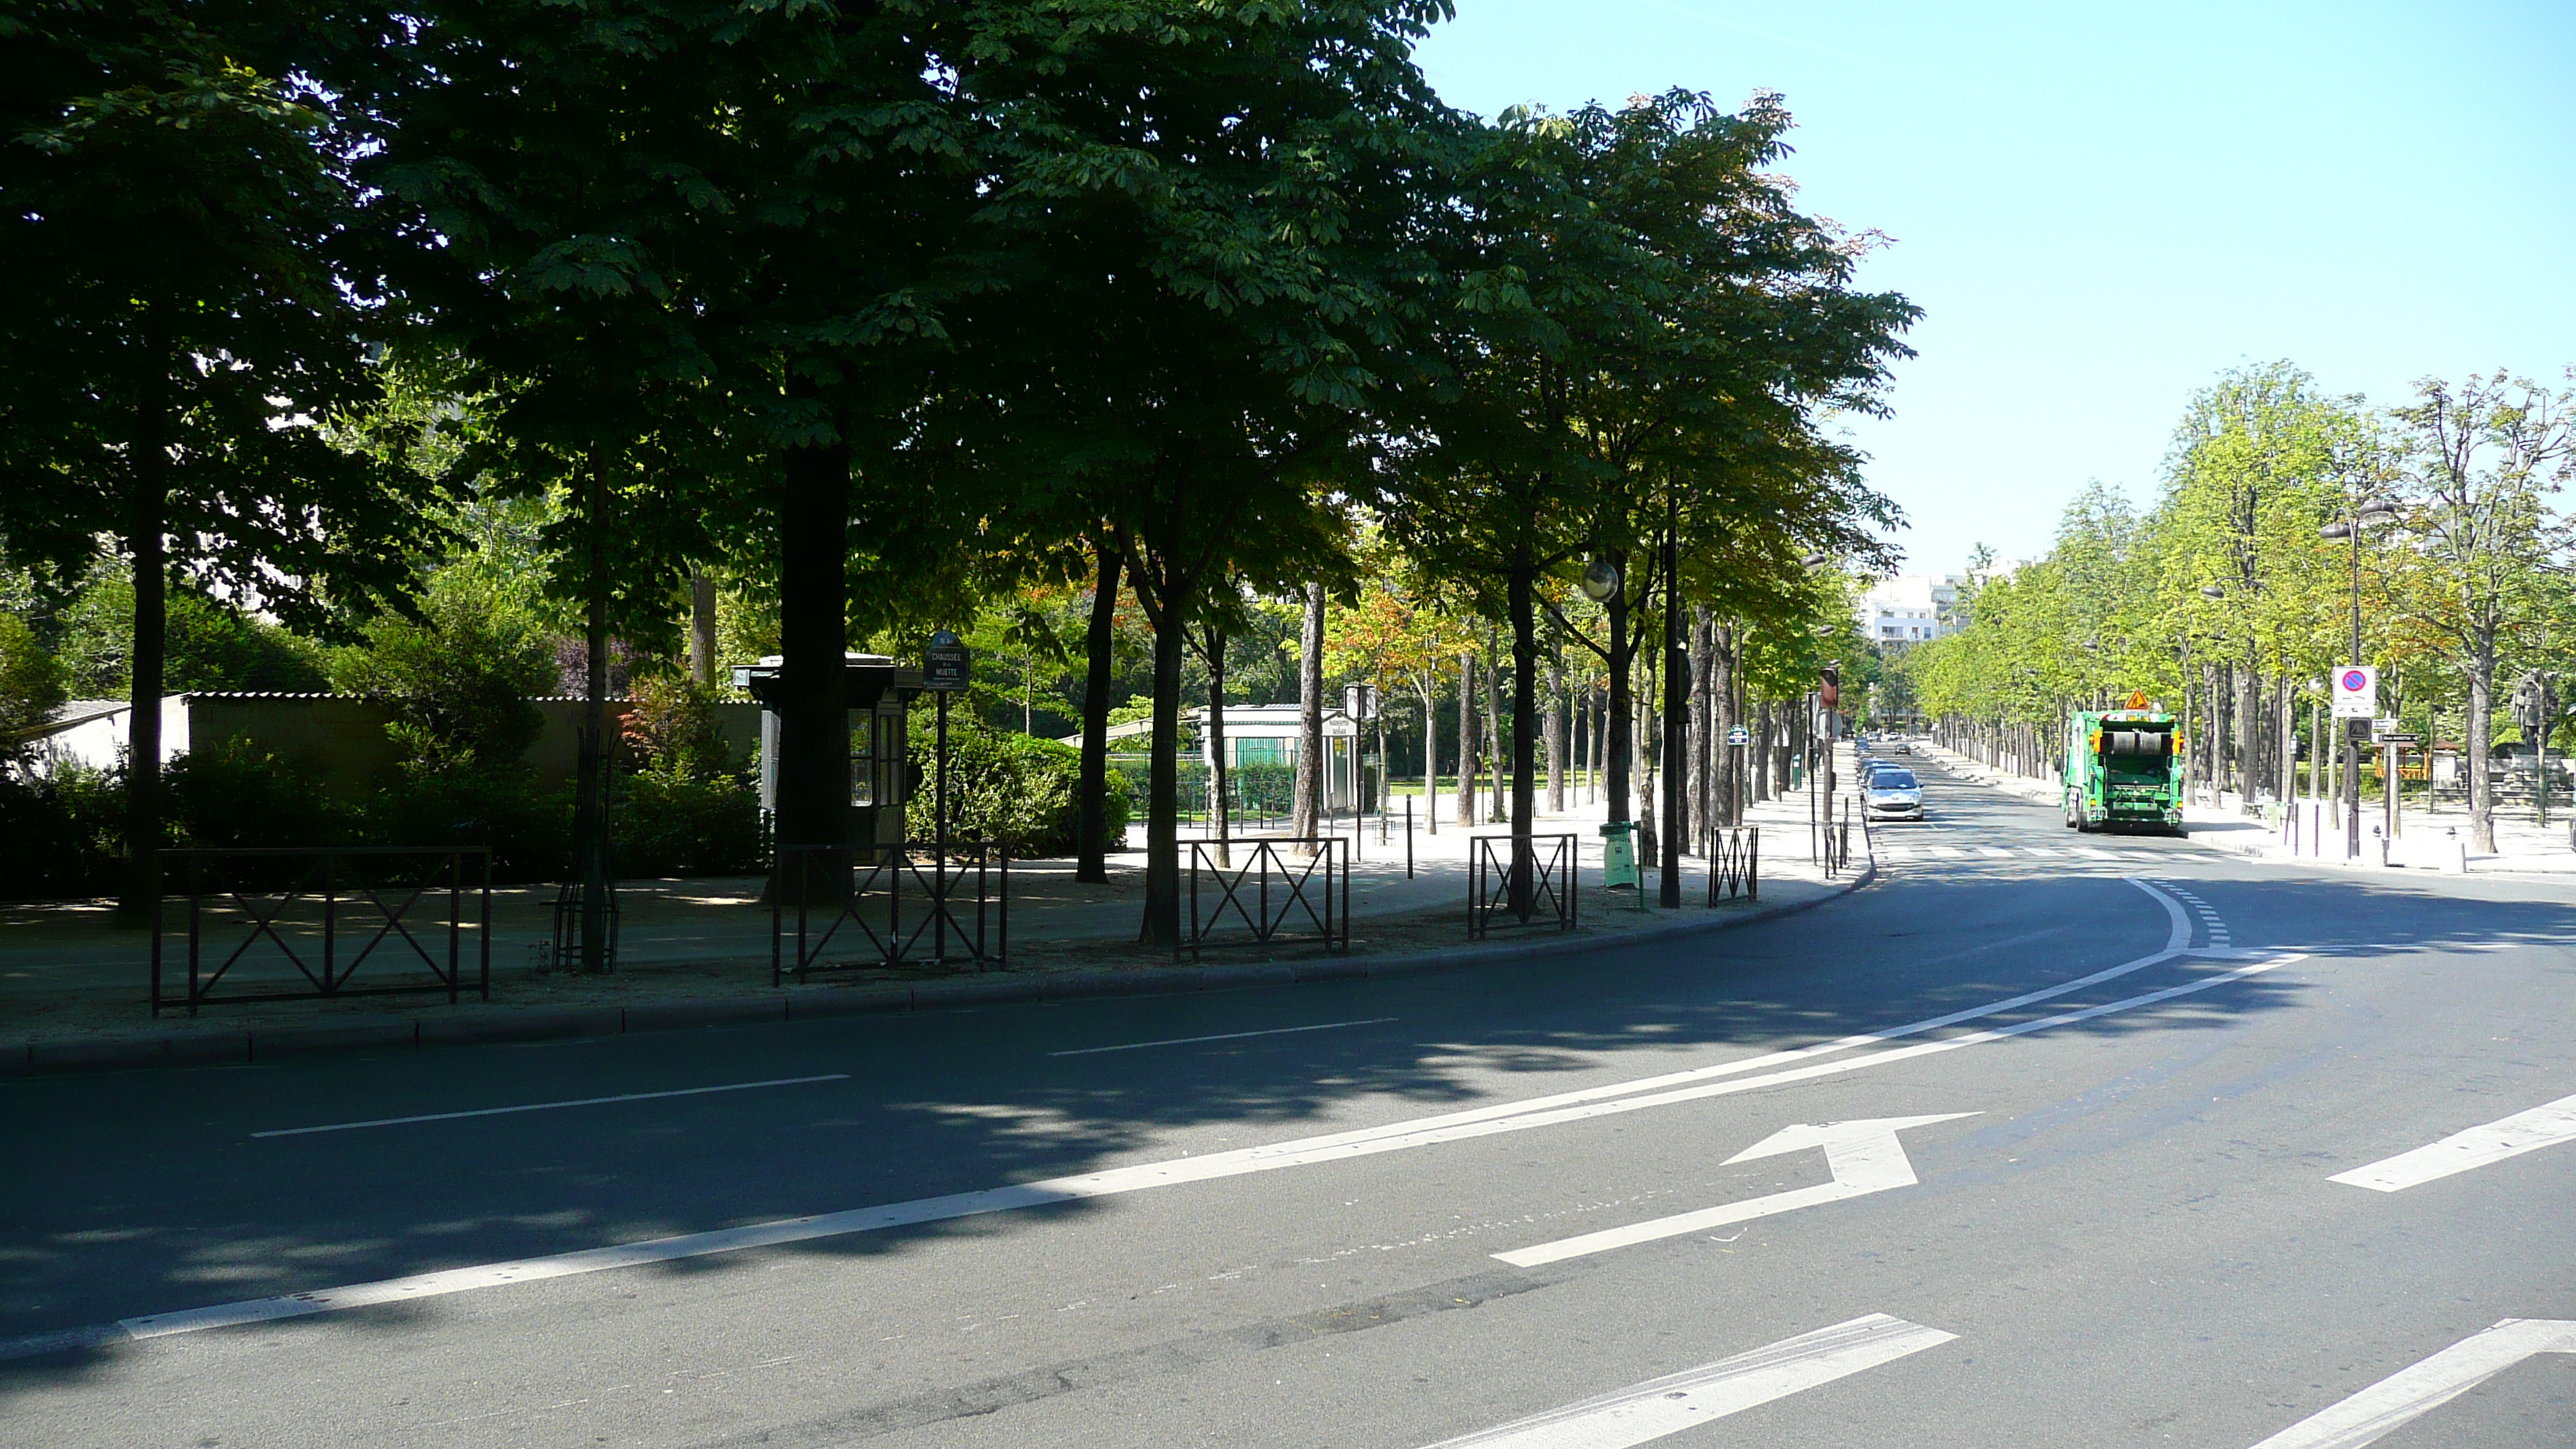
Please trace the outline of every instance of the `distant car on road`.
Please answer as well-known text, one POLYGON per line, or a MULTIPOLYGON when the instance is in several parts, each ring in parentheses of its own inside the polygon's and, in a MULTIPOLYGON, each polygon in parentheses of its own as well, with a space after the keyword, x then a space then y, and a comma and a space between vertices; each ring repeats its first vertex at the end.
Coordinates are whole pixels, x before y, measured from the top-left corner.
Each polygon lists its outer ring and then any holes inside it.
POLYGON ((1875 819, 1921 819, 1925 813, 1918 779, 1908 770, 1890 766, 1883 766, 1870 771, 1864 779, 1862 790, 1866 815, 1875 819))

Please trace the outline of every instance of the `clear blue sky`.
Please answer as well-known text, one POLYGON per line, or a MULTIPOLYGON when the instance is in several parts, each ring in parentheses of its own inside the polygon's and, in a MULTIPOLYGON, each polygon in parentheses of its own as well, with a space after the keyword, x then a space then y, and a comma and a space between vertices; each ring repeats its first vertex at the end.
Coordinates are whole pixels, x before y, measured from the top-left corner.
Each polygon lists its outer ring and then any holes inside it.
POLYGON ((1903 292, 1927 311, 1890 396, 1895 418, 1858 426, 1874 485, 1905 507, 1908 571, 1954 571, 1979 539, 2017 558, 2043 553, 2065 500, 2096 476, 2151 501, 2170 433, 2191 393, 2233 364, 2288 358, 2330 390, 2396 402, 2417 377, 2506 368, 2554 383, 2576 358, 2576 3, 2066 5, 1871 3, 1757 5, 1728 0, 1462 0, 1419 57, 1448 102, 1485 115, 1521 101, 1560 107, 1682 86, 1734 105, 1758 87, 1781 91, 1800 124, 1786 165, 1807 209, 1895 239, 1864 267, 1864 284, 1903 292))

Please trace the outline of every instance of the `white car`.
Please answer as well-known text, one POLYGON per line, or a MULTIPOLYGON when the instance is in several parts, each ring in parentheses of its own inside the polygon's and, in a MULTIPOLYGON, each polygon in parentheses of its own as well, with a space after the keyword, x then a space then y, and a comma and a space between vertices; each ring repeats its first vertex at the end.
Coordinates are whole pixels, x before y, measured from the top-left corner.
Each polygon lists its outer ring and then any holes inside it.
POLYGON ((1921 819, 1924 813, 1921 788, 1915 775, 1907 770, 1889 767, 1872 770, 1865 779, 1862 789, 1865 811, 1872 818, 1897 819, 1921 819))

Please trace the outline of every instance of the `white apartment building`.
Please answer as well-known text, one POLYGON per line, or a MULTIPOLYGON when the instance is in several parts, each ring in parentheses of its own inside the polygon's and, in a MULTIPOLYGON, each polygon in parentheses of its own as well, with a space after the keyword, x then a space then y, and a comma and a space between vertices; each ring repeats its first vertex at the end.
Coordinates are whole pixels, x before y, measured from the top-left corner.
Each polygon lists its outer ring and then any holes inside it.
POLYGON ((1859 601, 1857 622, 1865 638, 1880 644, 1911 644, 1941 637, 1961 627, 1954 610, 1965 575, 1902 575, 1881 580, 1859 601))

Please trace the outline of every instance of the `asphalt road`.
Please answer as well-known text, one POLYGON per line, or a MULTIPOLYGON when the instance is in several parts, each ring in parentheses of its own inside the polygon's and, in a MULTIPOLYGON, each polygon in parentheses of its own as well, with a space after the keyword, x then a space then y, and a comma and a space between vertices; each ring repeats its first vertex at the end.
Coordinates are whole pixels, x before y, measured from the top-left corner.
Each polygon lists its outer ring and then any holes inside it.
POLYGON ((2576 906, 2546 882, 2284 873, 2168 839, 2073 836, 2046 810, 1927 772, 1930 820, 1884 830, 1880 881, 1817 912, 1698 939, 1438 977, 823 1022, 218 1070, 22 1080, 0 1091, 0 1445, 929 1445, 1573 1446, 2521 1446, 2576 1443, 2576 1145, 2576 1107, 2529 1115, 2576 1093, 2576 906), (2330 1179, 2509 1117, 2515 1124, 2382 1170, 2395 1191, 2330 1179))

